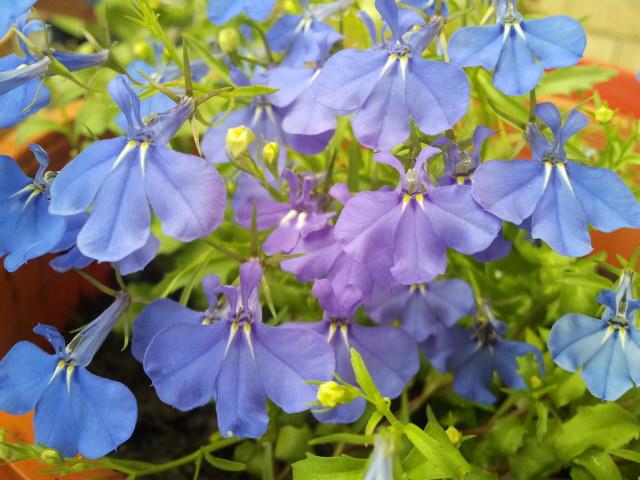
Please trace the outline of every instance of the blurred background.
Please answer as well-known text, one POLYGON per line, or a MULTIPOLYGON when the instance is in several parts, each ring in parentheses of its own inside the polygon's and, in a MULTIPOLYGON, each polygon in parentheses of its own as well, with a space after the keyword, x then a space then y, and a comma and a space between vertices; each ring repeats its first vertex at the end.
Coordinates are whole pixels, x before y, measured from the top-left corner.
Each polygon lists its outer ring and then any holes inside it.
POLYGON ((637 22, 640 17, 640 0, 526 0, 529 11, 549 15, 566 15, 571 16, 582 21, 587 34, 588 41, 585 57, 602 62, 623 66, 629 70, 640 71, 640 29, 637 22))

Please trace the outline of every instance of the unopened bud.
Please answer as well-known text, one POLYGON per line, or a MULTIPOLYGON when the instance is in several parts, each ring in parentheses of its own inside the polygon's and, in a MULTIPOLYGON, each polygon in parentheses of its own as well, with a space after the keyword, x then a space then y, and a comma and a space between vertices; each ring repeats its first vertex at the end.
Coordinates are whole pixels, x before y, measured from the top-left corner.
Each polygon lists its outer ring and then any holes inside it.
POLYGON ((339 405, 345 404, 350 402, 359 396, 357 390, 353 387, 346 385, 342 385, 334 381, 328 381, 320 385, 317 395, 317 399, 322 406, 333 408, 339 405))
POLYGON ((530 378, 530 384, 533 389, 537 389, 538 388, 542 385, 542 381, 541 380, 538 376, 535 375, 530 378))
POLYGON ((451 426, 447 428, 446 433, 448 437, 452 444, 457 445, 461 442, 462 438, 462 433, 457 429, 453 426, 451 426))
POLYGON ((607 124, 611 122, 615 114, 615 111, 603 105, 595 110, 595 117, 597 121, 601 124, 607 124))
POLYGON ((218 43, 221 49, 224 53, 229 54, 237 50, 240 46, 241 38, 237 30, 233 28, 223 28, 218 34, 218 43))
POLYGON ((60 465, 64 463, 64 459, 59 452, 53 449, 44 449, 40 455, 40 460, 44 463, 48 465, 60 465))
POLYGON ((266 165, 270 167, 277 165, 279 154, 279 150, 280 148, 278 144, 274 142, 269 142, 264 146, 263 151, 263 158, 266 165))
POLYGON ((133 47, 133 51, 136 57, 144 60, 148 63, 154 63, 154 54, 153 47, 147 42, 136 42, 133 47))
POLYGON ((226 144, 228 152, 233 158, 237 158, 243 155, 247 150, 250 144, 254 141, 255 137, 252 131, 245 126, 238 126, 240 127, 231 128, 227 131, 226 140, 226 144))

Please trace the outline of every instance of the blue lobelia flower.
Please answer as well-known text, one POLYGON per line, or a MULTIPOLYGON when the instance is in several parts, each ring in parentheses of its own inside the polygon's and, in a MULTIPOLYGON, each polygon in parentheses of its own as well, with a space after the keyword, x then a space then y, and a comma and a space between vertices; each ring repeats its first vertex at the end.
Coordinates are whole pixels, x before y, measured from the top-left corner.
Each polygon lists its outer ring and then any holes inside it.
MULTIPOLYGON (((473 152, 468 152, 456 143, 445 137, 438 138, 432 145, 443 149, 445 160, 445 168, 444 175, 437 180, 440 185, 448 185, 459 184, 471 189, 474 172, 480 164, 480 158, 482 146, 487 139, 495 132, 485 126, 477 126, 474 132, 472 140, 473 152)), ((511 250, 511 242, 506 241, 501 231, 494 241, 486 250, 473 254, 475 259, 482 262, 494 261, 503 258, 508 255, 511 250)))
POLYGON ((441 151, 427 146, 419 155, 414 166, 405 173, 405 169, 396 157, 388 153, 377 153, 375 159, 393 166, 400 174, 401 180, 397 189, 392 190, 385 187, 377 191, 359 193, 347 202, 336 224, 335 234, 347 254, 361 262, 368 262, 383 252, 393 259, 391 272, 397 281, 405 285, 426 283, 446 270, 446 249, 451 248, 465 254, 472 254, 486 249, 495 239, 502 227, 499 219, 483 210, 472 198, 470 190, 460 185, 435 186, 431 184, 424 167, 428 158, 441 151))
POLYGON ((135 397, 124 384, 91 374, 86 368, 120 316, 125 312, 129 304, 129 297, 125 294, 120 294, 114 303, 97 318, 82 329, 66 346, 62 336, 55 327, 39 324, 34 328, 34 332, 47 338, 54 350, 54 354, 48 354, 30 342, 22 341, 13 346, 0 363, 0 409, 11 414, 24 414, 35 409, 34 424, 35 442, 56 449, 64 456, 71 457, 78 453, 90 459, 102 457, 127 440, 133 432, 137 416, 137 405, 135 397))
POLYGON ((575 65, 582 57, 586 44, 586 36, 579 22, 567 16, 555 16, 534 20, 524 20, 515 5, 516 0, 496 0, 497 24, 492 26, 474 26, 462 28, 454 33, 449 41, 448 52, 453 62, 464 67, 480 66, 487 70, 494 70, 493 81, 498 88, 508 95, 520 95, 530 92, 539 82, 544 70, 575 65))
POLYGON ((421 345, 423 351, 432 364, 441 371, 448 370, 454 374, 453 390, 463 397, 471 401, 488 404, 493 403, 496 399, 490 390, 495 371, 500 378, 510 389, 525 389, 526 385, 519 373, 516 358, 532 352, 542 369, 542 357, 539 351, 528 343, 506 340, 502 338, 506 329, 505 324, 495 319, 486 304, 473 332, 458 326, 447 329, 431 337, 421 345))
POLYGON ((251 227, 253 206, 256 205, 256 223, 259 230, 275 228, 266 239, 263 245, 264 252, 270 255, 280 252, 289 253, 294 249, 300 240, 306 238, 309 234, 325 227, 330 219, 334 216, 335 212, 323 213, 320 200, 313 192, 315 181, 311 175, 307 175, 300 178, 293 171, 286 169, 282 174, 289 187, 289 203, 285 204, 272 200, 269 194, 259 182, 252 177, 244 175, 238 184, 234 198, 234 209, 238 223, 247 228, 251 227))
MULTIPOLYGON (((323 336, 335 352, 335 373, 345 382, 355 385, 355 377, 350 360, 350 348, 355 348, 361 355, 378 389, 384 396, 395 398, 401 393, 405 385, 419 370, 419 356, 415 343, 407 333, 399 328, 384 326, 367 327, 357 324, 353 317, 361 302, 362 294, 355 287, 348 287, 336 292, 327 278, 315 282, 312 290, 324 310, 323 320, 319 322, 286 324, 282 326, 294 331, 313 331, 323 336)), ((312 413, 319 421, 326 423, 347 423, 354 422, 363 414, 365 407, 364 399, 359 398, 328 411, 312 413)))
MULTIPOLYGON (((436 0, 403 0, 401 3, 417 8, 421 10, 428 15, 432 16, 436 14, 437 2, 436 0)), ((441 16, 446 18, 448 15, 448 6, 444 0, 442 2, 442 10, 440 14, 441 16)))
MULTIPOLYGON (((88 267, 95 260, 86 256, 81 252, 76 243, 78 234, 86 222, 88 214, 84 213, 69 217, 68 227, 64 236, 57 246, 54 252, 62 252, 62 254, 51 260, 49 265, 57 272, 66 272, 73 269, 82 269, 88 267)), ((142 270, 156 257, 160 247, 160 241, 155 235, 150 234, 146 244, 141 248, 120 260, 114 263, 122 275, 128 275, 142 270)))
POLYGON ((585 381, 590 392, 598 398, 611 401, 617 399, 627 391, 640 383, 640 332, 636 326, 634 311, 640 310, 640 301, 633 299, 632 284, 632 272, 625 271, 615 291, 602 290, 598 297, 598 302, 605 307, 600 319, 576 313, 566 314, 553 325, 548 342, 548 346, 555 363, 563 369, 573 372, 578 371, 585 381))
POLYGON ((4 2, 2 10, 2 15, 0 15, 0 39, 5 36, 12 27, 16 24, 18 20, 26 14, 36 2, 36 0, 14 0, 10 2, 4 2))
POLYGON ((313 85, 315 95, 321 104, 338 111, 354 113, 352 124, 355 135, 361 144, 377 150, 388 150, 407 139, 410 132, 410 118, 426 134, 436 134, 451 128, 467 111, 469 102, 469 83, 462 69, 452 64, 427 60, 420 56, 421 52, 442 27, 442 18, 436 19, 416 34, 411 30, 414 25, 423 23, 422 18, 415 13, 407 10, 399 12, 394 0, 376 0, 376 6, 392 33, 384 48, 375 47, 365 51, 346 49, 335 54, 326 63, 313 85))
POLYGON ((339 0, 329 3, 325 3, 318 5, 310 5, 310 0, 302 0, 303 15, 285 15, 279 18, 267 33, 267 39, 272 50, 277 51, 287 51, 286 55, 281 64, 288 67, 301 67, 310 62, 319 62, 327 56, 333 44, 342 39, 342 35, 338 33, 330 26, 322 21, 339 11, 344 9, 353 3, 353 0, 339 0))
POLYGON ((57 173, 47 170, 49 163, 49 157, 39 145, 31 144, 29 148, 34 154, 39 165, 38 171, 33 179, 26 176, 16 162, 10 157, 0 155, 0 256, 7 255, 4 262, 5 268, 13 272, 30 260, 51 252, 60 251, 59 245, 68 230, 69 218, 50 214, 49 209, 51 198, 51 187, 57 173))
POLYGON ((141 118, 139 99, 126 80, 122 76, 108 88, 114 100, 125 114, 128 126, 126 136, 94 142, 60 172, 52 189, 53 197, 50 208, 51 213, 66 215, 78 214, 92 206, 88 219, 78 234, 77 245, 85 256, 101 261, 116 262, 145 246, 150 239, 151 207, 159 219, 166 234, 182 241, 188 241, 210 234, 219 224, 223 217, 226 200, 225 184, 218 172, 203 159, 172 150, 165 145, 185 121, 193 114, 195 102, 192 98, 184 98, 171 110, 158 114, 146 122, 141 118))
POLYGON ((399 285, 389 292, 377 290, 366 307, 367 312, 373 321, 380 323, 389 323, 396 319, 400 320, 402 328, 412 335, 416 342, 423 342, 429 337, 453 326, 463 317, 475 314, 475 297, 470 286, 462 280, 454 279, 449 279, 425 284, 411 285, 399 285))
MULTIPOLYGON (((209 129, 202 140, 202 149, 206 159, 215 164, 228 162, 230 157, 226 147, 226 135, 228 129, 243 125, 251 129, 255 135, 256 141, 255 149, 252 153, 261 151, 262 147, 270 142, 276 142, 282 147, 286 145, 301 153, 309 155, 320 153, 324 150, 335 132, 331 130, 312 135, 290 134, 283 130, 282 125, 283 119, 287 112, 287 108, 281 108, 272 103, 272 95, 256 97, 249 106, 231 112, 225 120, 218 126, 209 129)), ((268 85, 268 75, 263 73, 256 74, 251 81, 238 68, 233 68, 230 73, 234 82, 238 86, 259 85, 268 85)), ((284 168, 287 153, 285 148, 280 148, 278 162, 280 172, 284 168)), ((217 122, 225 117, 223 112, 212 121, 217 122)))
POLYGON ((592 249, 588 229, 589 225, 606 232, 625 227, 640 227, 640 205, 622 180, 612 170, 584 165, 568 160, 564 148, 567 140, 585 127, 589 123, 583 114, 575 110, 570 113, 563 126, 560 113, 554 104, 545 103, 536 106, 536 114, 550 129, 554 136, 553 141, 548 140, 537 125, 531 123, 527 128, 532 151, 533 160, 489 161, 479 166, 475 173, 472 189, 474 199, 488 211, 500 218, 517 224, 521 224, 530 231, 533 238, 543 240, 560 254, 574 257, 586 255, 592 249))
POLYGON ((145 370, 151 379, 159 397, 165 402, 183 411, 203 405, 215 399, 219 431, 226 437, 236 436, 257 438, 265 432, 268 422, 265 403, 267 397, 288 413, 306 410, 315 400, 317 387, 307 382, 330 380, 334 367, 333 353, 322 337, 312 332, 302 332, 280 327, 272 327, 262 323, 258 287, 263 274, 258 260, 252 260, 240 266, 240 286, 219 286, 219 279, 214 276, 206 277, 204 284, 211 306, 203 313, 193 311, 169 300, 161 300, 146 308, 134 323, 134 355, 139 359, 143 358, 145 370), (216 297, 221 292, 227 301, 219 304, 216 297))
POLYGON ((208 3, 207 15, 211 22, 218 26, 223 25, 232 19, 243 13, 253 20, 260 21, 266 20, 274 6, 276 0, 209 0, 208 3))

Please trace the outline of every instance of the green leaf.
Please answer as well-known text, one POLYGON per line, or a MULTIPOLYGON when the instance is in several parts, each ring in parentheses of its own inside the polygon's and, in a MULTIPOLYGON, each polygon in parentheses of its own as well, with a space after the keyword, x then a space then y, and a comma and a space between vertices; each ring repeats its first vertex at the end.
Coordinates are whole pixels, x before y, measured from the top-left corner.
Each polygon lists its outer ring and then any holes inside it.
POLYGON ((290 425, 285 425, 280 429, 276 443, 274 454, 275 458, 285 461, 292 462, 303 459, 308 448, 308 444, 313 435, 309 427, 305 425, 301 427, 297 427, 290 425))
POLYGON ((248 97, 252 97, 266 95, 277 92, 278 89, 260 85, 250 85, 252 86, 236 87, 229 92, 221 93, 220 96, 248 97))
POLYGON ((204 459, 212 466, 217 469, 225 471, 236 472, 244 471, 248 468, 246 464, 214 456, 208 453, 204 453, 204 459))
POLYGON ((513 454, 522 447, 527 430, 520 418, 514 416, 510 416, 501 419, 496 422, 487 438, 493 447, 502 454, 508 456, 513 454))
POLYGON ((598 65, 579 65, 573 67, 558 69, 550 72, 546 72, 536 89, 536 93, 540 95, 564 95, 576 92, 592 90, 594 85, 605 82, 616 76, 618 72, 598 65))
POLYGON ((306 459, 297 462, 293 464, 293 480, 360 480, 363 474, 363 471, 367 463, 367 459, 363 459, 355 458, 344 455, 337 457, 321 457, 308 453, 306 459))
POLYGON ((557 407, 562 407, 579 398, 586 392, 586 386, 581 376, 577 373, 570 373, 560 369, 556 369, 553 374, 553 383, 557 385, 555 389, 549 392, 549 395, 557 407))
POLYGON ((335 433, 318 437, 309 441, 309 445, 314 445, 328 443, 336 443, 341 442, 358 445, 366 445, 364 446, 372 445, 374 441, 373 437, 368 435, 355 434, 351 433, 335 433))
POLYGON ((613 449, 608 452, 612 455, 640 464, 640 453, 632 450, 622 449, 613 449))
POLYGON ((353 348, 351 348, 351 363, 355 374, 356 380, 358 384, 366 396, 371 400, 381 397, 381 396, 360 354, 353 348))
POLYGON ((536 430, 536 437, 539 442, 543 439, 547 431, 548 425, 548 416, 549 412, 547 407, 542 403, 535 403, 535 410, 537 415, 536 430))
POLYGON ((506 96, 493 85, 490 74, 484 71, 479 70, 476 77, 481 91, 480 93, 482 98, 489 102, 499 110, 511 117, 520 124, 527 124, 529 117, 529 112, 522 104, 517 101, 517 97, 506 96))
POLYGON ((640 426, 635 418, 631 414, 615 403, 603 403, 593 406, 579 408, 577 414, 563 425, 556 439, 556 451, 559 458, 565 464, 591 447, 598 447, 602 449, 619 448, 640 435, 640 426))
POLYGON ((446 433, 437 422, 429 408, 428 413, 429 421, 425 430, 421 430, 417 425, 410 423, 404 427, 404 432, 415 448, 408 454, 403 463, 403 469, 411 480, 424 480, 446 478, 461 478, 470 472, 470 466, 449 439, 446 433))
POLYGON ((596 480, 621 480, 620 472, 616 465, 608 454, 604 452, 593 453, 585 454, 574 460, 574 463, 582 467, 596 480))

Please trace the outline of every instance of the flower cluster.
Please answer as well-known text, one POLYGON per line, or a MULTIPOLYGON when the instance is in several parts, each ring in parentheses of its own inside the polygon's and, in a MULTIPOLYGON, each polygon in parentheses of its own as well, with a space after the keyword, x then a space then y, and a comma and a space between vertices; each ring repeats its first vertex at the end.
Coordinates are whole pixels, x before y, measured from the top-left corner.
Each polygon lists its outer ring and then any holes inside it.
MULTIPOLYGON (((116 302, 66 344, 56 328, 40 324, 33 330, 47 339, 55 352, 50 355, 27 341, 16 344, 0 363, 0 409, 17 415, 35 409, 36 441, 70 456, 102 457, 130 438, 138 415, 134 395, 122 384, 93 375, 86 368, 116 323, 135 301, 144 304, 133 324, 132 352, 163 402, 183 412, 215 402, 217 425, 222 437, 262 437, 269 426, 267 399, 288 414, 308 410, 321 423, 353 423, 363 416, 368 399, 356 386, 360 381, 351 359, 355 348, 384 403, 400 396, 421 370, 421 353, 434 374, 449 379, 458 400, 488 405, 497 401, 497 384, 525 391, 531 375, 544 376, 542 346, 521 341, 521 331, 508 327, 508 306, 520 300, 485 293, 504 271, 478 281, 474 273, 499 260, 508 272, 520 268, 525 249, 539 247, 566 257, 583 257, 592 251, 589 227, 608 232, 622 228, 640 228, 640 203, 615 171, 575 160, 570 142, 589 123, 585 114, 573 109, 564 117, 553 103, 531 100, 529 120, 521 125, 532 159, 483 160, 483 148, 496 152, 494 130, 484 125, 458 125, 472 106, 472 79, 492 71, 496 93, 514 96, 533 92, 546 69, 576 65, 584 53, 585 35, 579 22, 567 17, 524 19, 513 0, 493 0, 497 24, 462 27, 448 36, 451 5, 438 1, 375 0, 379 21, 359 11, 370 40, 368 49, 342 48, 348 32, 336 30, 334 19, 357 9, 350 0, 316 3, 302 1, 298 10, 277 18, 266 33, 261 26, 275 8, 275 1, 210 0, 206 15, 215 26, 242 26, 246 39, 238 44, 207 52, 206 61, 178 57, 168 36, 153 47, 153 60, 139 58, 123 69, 109 50, 80 55, 35 45, 30 36, 49 27, 28 16, 34 1, 15 1, 0 21, 0 35, 12 28, 24 55, 0 58, 0 127, 9 127, 45 108, 51 98, 45 84, 52 75, 82 84, 71 72, 97 67, 115 70, 104 85, 119 111, 110 131, 88 141, 60 171, 49 170, 49 158, 42 146, 30 145, 39 167, 31 179, 11 157, 0 156, 0 253, 9 272, 45 254, 57 254, 49 263, 56 271, 81 270, 95 261, 112 263, 121 292, 113 292, 116 302), (189 268, 180 264, 163 293, 148 289, 138 298, 122 279, 180 248, 222 253, 224 262, 209 262, 211 255, 200 256, 189 268), (187 123, 196 142, 192 150, 182 141, 187 123), (191 293, 201 281, 203 297, 191 299, 191 293), (202 106, 216 96, 215 112, 202 106), (182 287, 180 301, 169 296, 182 287)), ((615 290, 604 290, 597 299, 604 308, 599 320, 576 312, 565 315, 551 329, 547 346, 557 366, 580 374, 595 397, 613 401, 640 381, 640 339, 633 312, 640 309, 628 269, 615 290)), ((378 434, 367 478, 391 478, 393 448, 387 438, 378 434)))

